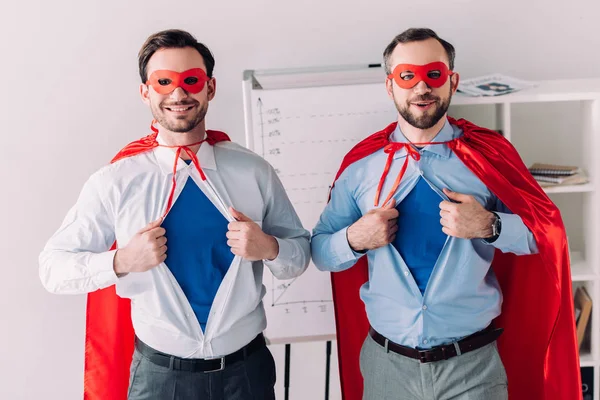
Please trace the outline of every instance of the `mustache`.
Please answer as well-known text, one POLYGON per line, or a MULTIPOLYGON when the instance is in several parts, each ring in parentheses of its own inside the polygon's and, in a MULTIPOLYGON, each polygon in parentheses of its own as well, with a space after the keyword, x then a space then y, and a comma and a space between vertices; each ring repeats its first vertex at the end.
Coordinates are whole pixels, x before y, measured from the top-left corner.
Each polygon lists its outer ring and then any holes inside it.
POLYGON ((431 95, 419 95, 421 96, 416 96, 410 100, 408 101, 412 103, 414 102, 418 102, 435 101, 439 101, 440 99, 439 97, 431 95))

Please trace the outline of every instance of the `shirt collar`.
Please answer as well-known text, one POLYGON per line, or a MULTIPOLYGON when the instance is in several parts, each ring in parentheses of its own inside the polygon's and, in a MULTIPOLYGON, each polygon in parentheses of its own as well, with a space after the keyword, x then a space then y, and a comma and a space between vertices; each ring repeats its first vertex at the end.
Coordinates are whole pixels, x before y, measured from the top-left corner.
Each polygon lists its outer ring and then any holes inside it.
MULTIPOLYGON (((458 136, 453 127, 446 118, 445 124, 431 142, 444 142, 452 140, 458 136)), ((444 158, 449 158, 451 153, 450 148, 445 144, 441 145, 428 145, 419 150, 422 155, 426 151, 440 156, 444 158)), ((398 123, 398 125, 390 137, 391 142, 395 142, 407 143, 409 142, 402 132, 398 123)), ((406 156, 406 150, 404 148, 396 152, 394 159, 406 156)))
MULTIPOLYGON (((169 174, 173 172, 173 168, 175 161, 176 148, 159 146, 154 149, 154 153, 161 169, 164 174, 169 174)), ((201 167, 203 170, 208 169, 213 170, 217 169, 214 152, 214 148, 206 142, 203 142, 196 154, 201 167)), ((193 163, 188 164, 180 158, 177 161, 177 171, 184 168, 195 168, 193 163)), ((156 139, 160 146, 165 144, 164 140, 159 134, 156 139)))

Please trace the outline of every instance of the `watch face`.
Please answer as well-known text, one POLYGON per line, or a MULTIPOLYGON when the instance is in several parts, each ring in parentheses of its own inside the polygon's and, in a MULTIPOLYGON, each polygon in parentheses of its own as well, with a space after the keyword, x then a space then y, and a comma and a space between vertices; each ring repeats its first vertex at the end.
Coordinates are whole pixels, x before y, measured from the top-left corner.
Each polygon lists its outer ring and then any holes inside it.
POLYGON ((498 215, 494 213, 495 217, 495 219, 492 225, 492 235, 496 237, 497 236, 500 234, 500 219, 498 215))
POLYGON ((493 225, 494 235, 499 235, 501 230, 501 221, 499 217, 497 216, 495 220, 493 225))

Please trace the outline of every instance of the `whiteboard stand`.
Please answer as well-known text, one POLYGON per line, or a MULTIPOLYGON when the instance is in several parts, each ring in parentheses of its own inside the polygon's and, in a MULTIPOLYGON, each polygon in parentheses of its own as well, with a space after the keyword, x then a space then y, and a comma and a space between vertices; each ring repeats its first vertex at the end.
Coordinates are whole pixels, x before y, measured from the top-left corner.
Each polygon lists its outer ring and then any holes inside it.
POLYGON ((330 375, 330 370, 331 352, 331 348, 332 342, 327 340, 326 345, 326 370, 325 391, 325 400, 329 400, 330 375))
POLYGON ((286 344, 285 347, 285 366, 284 387, 285 395, 284 399, 289 400, 289 393, 290 371, 290 362, 291 344, 286 344))
MULTIPOLYGON (((284 390, 285 395, 284 398, 285 400, 289 400, 290 374, 290 367, 291 345, 290 343, 285 343, 285 355, 284 390)), ((331 354, 332 345, 332 341, 328 340, 326 343, 326 364, 325 387, 325 400, 329 400, 330 378, 331 354)))

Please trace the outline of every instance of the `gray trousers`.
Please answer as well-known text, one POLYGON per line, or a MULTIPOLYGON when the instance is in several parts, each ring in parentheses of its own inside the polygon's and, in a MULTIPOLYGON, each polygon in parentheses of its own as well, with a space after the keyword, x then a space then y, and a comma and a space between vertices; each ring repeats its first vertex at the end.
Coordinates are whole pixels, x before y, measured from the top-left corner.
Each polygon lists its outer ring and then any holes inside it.
POLYGON ((268 348, 265 346, 259 350, 251 354, 244 360, 232 364, 221 371, 209 372, 195 372, 183 371, 157 365, 151 362, 142 354, 135 350, 130 370, 130 379, 128 395, 128 400, 275 400, 274 387, 276 378, 274 360, 268 348))
POLYGON ((368 335, 361 350, 360 359, 360 367, 364 380, 364 389, 363 400, 508 400, 506 373, 497 350, 496 341, 479 349, 442 361, 426 363, 391 352, 388 352, 368 335))

